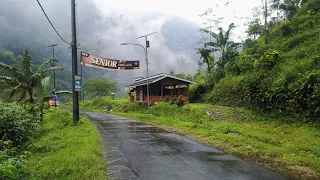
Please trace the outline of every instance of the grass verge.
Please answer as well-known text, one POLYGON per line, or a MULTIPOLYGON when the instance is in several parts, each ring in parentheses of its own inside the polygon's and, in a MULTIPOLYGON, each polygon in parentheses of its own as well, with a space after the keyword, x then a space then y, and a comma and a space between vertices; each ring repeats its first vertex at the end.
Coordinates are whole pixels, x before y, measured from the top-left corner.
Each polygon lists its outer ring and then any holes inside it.
POLYGON ((94 126, 89 121, 87 118, 81 117, 80 122, 76 125, 74 125, 71 113, 67 111, 59 109, 50 109, 45 115, 41 137, 32 141, 35 141, 30 145, 29 150, 31 153, 28 159, 28 172, 29 176, 28 179, 102 179, 106 179, 106 165, 103 157, 101 140, 94 126))
POLYGON ((319 127, 302 123, 288 123, 287 117, 271 117, 241 108, 235 108, 219 106, 214 106, 206 104, 190 104, 180 107, 166 103, 160 103, 151 107, 151 114, 145 114, 146 110, 141 104, 117 102, 102 98, 91 102, 83 102, 82 109, 102 112, 102 105, 112 105, 114 110, 111 114, 126 117, 161 126, 166 129, 190 137, 199 141, 220 149, 228 153, 233 154, 248 160, 270 168, 294 179, 320 179, 320 134, 319 127), (123 112, 123 108, 129 111, 127 113, 123 112))

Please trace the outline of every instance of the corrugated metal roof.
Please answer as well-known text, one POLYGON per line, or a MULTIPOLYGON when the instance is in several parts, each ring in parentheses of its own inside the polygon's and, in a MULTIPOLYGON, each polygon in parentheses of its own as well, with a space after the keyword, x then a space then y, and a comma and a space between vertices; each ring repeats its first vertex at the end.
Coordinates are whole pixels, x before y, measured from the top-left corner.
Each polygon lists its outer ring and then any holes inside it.
MULTIPOLYGON (((152 84, 161 80, 168 77, 174 79, 186 82, 188 83, 197 84, 196 82, 181 78, 176 77, 168 74, 162 73, 161 74, 153 75, 154 76, 149 76, 149 84, 152 84)), ((132 84, 131 84, 126 87, 133 87, 145 85, 147 84, 147 78, 143 77, 143 78, 136 81, 132 84)))

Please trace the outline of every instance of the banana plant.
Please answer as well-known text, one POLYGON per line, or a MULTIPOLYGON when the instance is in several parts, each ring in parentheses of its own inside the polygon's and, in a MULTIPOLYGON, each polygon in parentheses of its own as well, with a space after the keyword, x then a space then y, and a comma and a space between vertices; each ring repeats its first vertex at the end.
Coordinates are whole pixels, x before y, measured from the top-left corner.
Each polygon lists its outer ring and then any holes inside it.
POLYGON ((32 59, 27 50, 21 60, 20 68, 13 67, 4 63, 0 62, 0 69, 5 71, 7 75, 0 75, 0 80, 1 88, 12 88, 10 95, 10 98, 14 96, 20 96, 19 101, 28 98, 29 103, 31 104, 35 103, 35 98, 36 94, 35 91, 37 87, 41 86, 42 80, 48 76, 51 71, 61 70, 61 67, 49 67, 49 64, 57 61, 57 59, 51 59, 46 61, 40 65, 36 71, 32 71, 32 59))
POLYGON ((50 76, 46 77, 41 81, 41 86, 38 86, 37 89, 37 95, 39 103, 40 103, 39 108, 42 114, 46 103, 47 102, 51 99, 52 99, 54 95, 68 94, 72 94, 72 92, 67 90, 58 90, 54 89, 50 91, 49 92, 50 82, 50 76))

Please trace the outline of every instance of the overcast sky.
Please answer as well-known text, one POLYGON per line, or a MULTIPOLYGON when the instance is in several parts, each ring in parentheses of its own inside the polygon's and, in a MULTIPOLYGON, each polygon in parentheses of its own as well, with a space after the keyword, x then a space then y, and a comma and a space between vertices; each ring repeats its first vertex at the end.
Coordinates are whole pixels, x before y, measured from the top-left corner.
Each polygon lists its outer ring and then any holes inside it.
POLYGON ((246 28, 244 25, 248 20, 244 18, 252 16, 252 9, 260 5, 261 5, 261 0, 247 0, 243 1, 237 0, 161 0, 163 1, 155 0, 117 0, 113 1, 99 0, 94 0, 105 14, 107 16, 114 13, 124 14, 128 16, 132 19, 139 18, 139 15, 152 12, 153 13, 157 12, 169 15, 179 16, 190 21, 199 25, 204 21, 198 16, 204 13, 208 8, 212 8, 214 14, 218 17, 223 17, 224 19, 221 25, 225 30, 231 22, 235 23, 237 27, 235 33, 234 38, 239 40, 238 36, 244 37, 244 32, 246 28))

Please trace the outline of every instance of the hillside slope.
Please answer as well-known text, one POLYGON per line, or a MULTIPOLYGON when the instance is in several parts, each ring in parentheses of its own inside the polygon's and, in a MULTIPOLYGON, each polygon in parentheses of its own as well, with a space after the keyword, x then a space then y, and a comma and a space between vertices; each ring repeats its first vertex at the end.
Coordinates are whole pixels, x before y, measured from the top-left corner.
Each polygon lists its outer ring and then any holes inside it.
POLYGON ((320 13, 320 0, 309 0, 302 6, 292 18, 281 21, 276 25, 269 22, 269 29, 263 33, 256 40, 250 39, 246 41, 243 52, 240 53, 232 67, 236 70, 226 74, 226 77, 220 81, 208 95, 209 102, 223 105, 236 106, 244 106, 265 111, 272 111, 289 114, 302 115, 308 119, 319 122, 320 112, 320 13))

